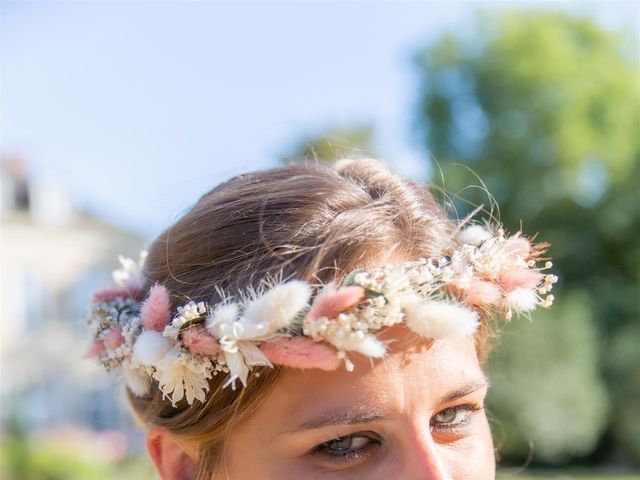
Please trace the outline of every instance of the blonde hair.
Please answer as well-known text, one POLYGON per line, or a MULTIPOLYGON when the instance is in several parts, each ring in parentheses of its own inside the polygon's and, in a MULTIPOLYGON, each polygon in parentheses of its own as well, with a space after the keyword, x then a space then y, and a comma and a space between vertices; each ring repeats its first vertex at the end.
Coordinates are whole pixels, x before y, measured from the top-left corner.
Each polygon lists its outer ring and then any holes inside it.
MULTIPOLYGON (((379 161, 371 159, 340 160, 332 165, 313 163, 297 163, 237 176, 219 185, 205 195, 181 218, 158 237, 150 247, 144 270, 146 290, 159 281, 171 292, 172 308, 193 298, 213 303, 220 301, 217 286, 229 293, 255 286, 266 276, 302 279, 311 282, 337 280, 355 268, 372 266, 384 258, 415 258, 437 254, 449 243, 456 228, 424 185, 395 173, 379 161)), ((162 428, 183 441, 195 443, 198 447, 197 479, 209 479, 214 475, 230 428, 251 414, 277 381, 281 368, 264 369, 259 377, 252 377, 247 387, 236 390, 222 389, 223 375, 216 376, 211 380, 206 402, 172 407, 155 385, 148 396, 138 398, 128 391, 130 403, 136 418, 145 425, 162 428)), ((485 328, 477 334, 478 352, 483 356, 485 328)))

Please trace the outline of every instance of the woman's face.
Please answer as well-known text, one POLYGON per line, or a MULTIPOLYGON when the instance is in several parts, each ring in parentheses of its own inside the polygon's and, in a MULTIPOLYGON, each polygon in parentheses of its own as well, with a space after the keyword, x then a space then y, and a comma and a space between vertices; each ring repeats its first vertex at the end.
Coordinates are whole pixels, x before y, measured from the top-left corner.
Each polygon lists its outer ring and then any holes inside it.
POLYGON ((472 338, 435 341, 429 345, 417 343, 416 337, 401 326, 388 329, 386 337, 395 339, 386 358, 373 363, 353 355, 354 371, 287 370, 256 411, 244 422, 233 429, 222 460, 220 478, 260 480, 309 479, 328 480, 349 479, 386 480, 393 478, 407 480, 430 479, 494 479, 495 461, 492 439, 483 404, 488 385, 478 361, 472 338))

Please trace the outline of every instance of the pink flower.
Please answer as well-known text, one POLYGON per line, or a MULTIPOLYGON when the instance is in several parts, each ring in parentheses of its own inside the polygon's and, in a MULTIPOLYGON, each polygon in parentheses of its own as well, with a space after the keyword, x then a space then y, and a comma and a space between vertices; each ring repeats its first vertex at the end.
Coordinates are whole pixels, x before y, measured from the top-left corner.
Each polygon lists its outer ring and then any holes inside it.
POLYGON ((137 292, 127 287, 113 287, 96 292, 93 297, 92 303, 95 304, 105 301, 112 301, 118 298, 126 299, 135 297, 137 292))
POLYGON ((501 302, 502 296, 502 292, 499 286, 490 281, 475 278, 471 279, 469 287, 461 292, 462 300, 466 303, 472 305, 495 305, 501 302))
POLYGON ((513 258, 517 257, 526 258, 528 257, 531 251, 531 244, 525 237, 519 236, 515 238, 510 238, 505 241, 504 246, 505 251, 513 258))
POLYGON ((102 353, 106 350, 103 341, 99 340, 94 340, 89 346, 87 350, 84 355, 84 358, 96 358, 102 353))
POLYGON ((365 297, 365 292, 363 287, 359 286, 344 286, 336 289, 331 287, 326 291, 320 293, 316 298, 306 316, 307 320, 314 320, 321 317, 334 318, 340 313, 363 301, 365 297))
POLYGON ((171 317, 170 308, 170 303, 168 290, 162 284, 156 284, 150 289, 149 294, 141 306, 141 317, 145 330, 152 330, 162 332, 169 322, 171 317))
POLYGON ((333 348, 326 344, 321 342, 316 342, 307 337, 292 337, 290 338, 281 338, 275 341, 261 343, 260 348, 267 358, 274 364, 295 368, 309 369, 314 368, 329 371, 336 370, 342 361, 337 357, 337 351, 333 348))
POLYGON ((108 349, 115 349, 124 343, 125 339, 122 335, 122 327, 119 325, 117 325, 111 329, 104 340, 104 346, 108 349))
POLYGON ((200 324, 191 327, 183 331, 181 335, 183 345, 188 348, 191 353, 196 354, 212 356, 217 354, 220 350, 220 346, 217 340, 209 334, 204 326, 200 324))
POLYGON ((532 289, 536 287, 543 278, 543 274, 536 270, 531 270, 523 268, 513 268, 502 272, 497 276, 497 281, 507 293, 519 288, 532 289))

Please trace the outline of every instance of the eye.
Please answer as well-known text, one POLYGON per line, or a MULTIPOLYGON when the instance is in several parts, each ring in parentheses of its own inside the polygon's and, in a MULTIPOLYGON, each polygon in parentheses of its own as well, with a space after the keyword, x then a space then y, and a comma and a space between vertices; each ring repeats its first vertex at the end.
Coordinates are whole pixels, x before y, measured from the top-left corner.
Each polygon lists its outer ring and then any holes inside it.
POLYGON ((312 454, 320 455, 330 459, 345 461, 353 460, 362 458, 368 454, 382 443, 378 435, 371 432, 360 432, 349 435, 338 437, 323 443, 313 448, 312 454))
POLYGON ((357 450, 362 448, 368 444, 369 439, 363 436, 359 437, 353 436, 347 436, 343 437, 340 437, 325 443, 325 448, 330 451, 340 453, 353 450, 357 450))
POLYGON ((434 415, 431 420, 431 430, 452 430, 460 428, 470 423, 473 419, 473 414, 484 407, 480 406, 469 404, 464 404, 444 409, 434 415))
POLYGON ((454 423, 460 412, 460 410, 456 408, 448 408, 434 415, 433 420, 435 423, 442 424, 447 424, 454 423))

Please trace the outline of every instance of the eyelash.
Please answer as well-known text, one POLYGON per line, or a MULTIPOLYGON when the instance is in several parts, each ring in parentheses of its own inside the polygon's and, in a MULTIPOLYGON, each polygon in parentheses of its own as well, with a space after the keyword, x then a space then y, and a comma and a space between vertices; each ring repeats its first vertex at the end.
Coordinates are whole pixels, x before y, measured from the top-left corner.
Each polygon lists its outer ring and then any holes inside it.
POLYGON ((334 438, 326 442, 324 442, 314 447, 311 453, 324 456, 329 459, 346 462, 356 460, 364 457, 373 448, 382 444, 382 438, 373 432, 357 432, 355 433, 334 438), (360 438, 368 440, 367 444, 359 448, 352 450, 346 450, 342 452, 330 449, 330 444, 343 441, 352 441, 360 438))
POLYGON ((484 405, 463 404, 444 409, 435 414, 432 418, 432 421, 430 427, 432 431, 447 432, 454 432, 466 426, 472 421, 474 413, 483 409, 484 405), (457 418, 459 413, 465 413, 462 419, 456 422, 439 423, 437 422, 433 423, 433 419, 439 415, 441 415, 446 412, 451 412, 455 413, 455 418, 457 418))
MULTIPOLYGON (((311 454, 321 455, 332 460, 348 462, 362 458, 369 453, 371 449, 382 444, 383 440, 378 435, 373 432, 357 432, 347 435, 337 437, 322 443, 313 448, 311 454), (359 438, 363 438, 370 441, 365 446, 352 450, 347 449, 342 452, 330 449, 330 444, 338 442, 351 441, 359 438)), ((483 405, 463 404, 444 409, 434 415, 431 419, 446 412, 450 412, 455 413, 455 419, 460 413, 465 412, 464 419, 455 422, 429 424, 432 431, 447 432, 454 432, 469 424, 473 418, 472 414, 484 408, 483 405)))

